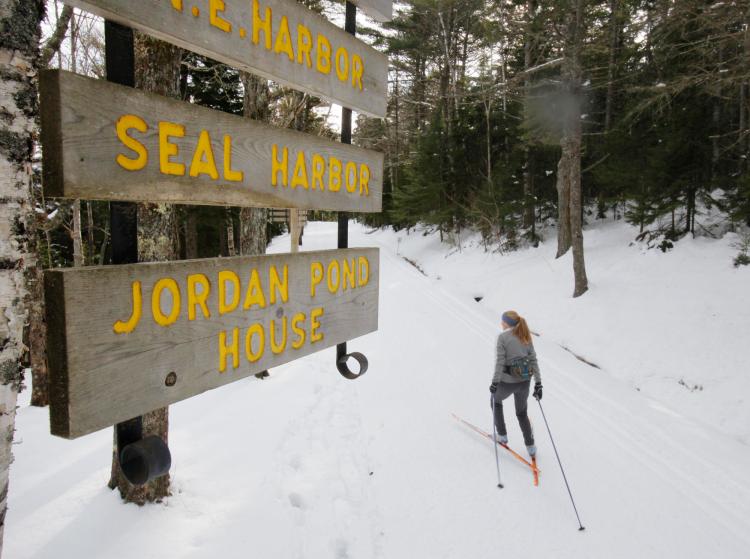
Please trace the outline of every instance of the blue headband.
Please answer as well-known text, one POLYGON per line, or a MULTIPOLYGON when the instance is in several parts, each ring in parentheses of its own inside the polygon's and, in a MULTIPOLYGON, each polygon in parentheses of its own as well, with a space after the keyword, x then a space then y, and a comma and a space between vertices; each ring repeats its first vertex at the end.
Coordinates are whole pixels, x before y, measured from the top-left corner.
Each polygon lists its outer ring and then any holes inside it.
POLYGON ((502 318, 503 322, 504 322, 509 325, 509 326, 514 327, 518 325, 519 321, 512 318, 506 313, 503 313, 502 318))

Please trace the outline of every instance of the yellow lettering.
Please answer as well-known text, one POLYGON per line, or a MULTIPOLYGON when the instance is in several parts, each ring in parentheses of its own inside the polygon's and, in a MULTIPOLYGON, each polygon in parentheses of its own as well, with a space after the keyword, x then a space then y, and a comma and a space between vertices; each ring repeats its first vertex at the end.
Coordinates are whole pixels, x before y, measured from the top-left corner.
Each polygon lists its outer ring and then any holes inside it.
POLYGON ((280 27, 277 33, 276 40, 274 46, 274 52, 279 54, 286 53, 290 61, 294 61, 294 53, 292 45, 292 41, 287 16, 281 16, 280 27))
POLYGON ((361 92, 363 89, 363 81, 362 81, 364 70, 364 65, 362 60, 360 56, 356 54, 352 54, 352 79, 351 83, 353 87, 358 88, 361 92))
POLYGON ((272 147, 272 186, 278 186, 278 173, 281 173, 282 178, 281 183, 284 186, 288 186, 288 148, 284 146, 282 153, 282 159, 278 160, 278 147, 275 143, 272 147))
POLYGON ((348 288, 353 289, 355 288, 355 284, 356 264, 354 259, 351 260, 351 263, 348 259, 343 261, 343 281, 342 281, 344 290, 347 290, 347 279, 348 281, 348 288))
POLYGON ((219 14, 225 12, 225 4, 224 0, 209 0, 209 18, 210 24, 227 33, 230 33, 232 29, 231 23, 222 18, 219 14))
POLYGON ((318 330, 321 326, 319 319, 324 315, 324 308, 316 308, 311 311, 310 318, 311 323, 310 336, 311 343, 315 343, 324 339, 324 335, 322 332, 318 332, 318 330))
POLYGON ((215 162, 214 154, 212 148, 210 135, 207 130, 202 130, 199 137, 198 142, 192 161, 189 173, 191 177, 198 177, 201 173, 209 176, 214 180, 218 180, 219 174, 215 162))
POLYGON ((196 306, 200 307, 205 318, 210 318, 210 313, 207 304, 207 300, 210 293, 210 283, 207 277, 203 274, 193 274, 187 276, 188 318, 191 322, 196 319, 196 306), (202 288, 201 293, 196 292, 199 284, 202 288))
POLYGON ((229 354, 231 354, 233 367, 235 369, 239 367, 239 328, 234 328, 232 331, 232 340, 231 345, 227 345, 226 337, 226 332, 222 330, 219 334, 219 352, 220 362, 219 369, 220 373, 225 373, 227 366, 227 358, 229 354))
POLYGON ((320 284, 323 279, 324 275, 324 268, 322 264, 318 262, 312 262, 310 272, 311 283, 310 288, 310 295, 314 298, 316 294, 316 288, 318 284, 320 284))
POLYGON ((343 47, 339 47, 336 51, 335 57, 336 65, 336 72, 337 76, 340 81, 345 82, 348 80, 349 64, 349 55, 347 50, 343 47))
POLYGON ((219 314, 223 315, 233 311, 239 306, 240 298, 240 280, 236 273, 230 270, 221 270, 218 275, 218 286, 219 290, 218 294, 219 314), (228 293, 227 284, 231 285, 231 293, 232 299, 228 303, 227 298, 228 293))
POLYGON ((173 8, 179 11, 183 11, 183 0, 171 0, 171 5, 172 3, 173 8))
POLYGON ((121 334, 133 332, 140 320, 142 313, 142 302, 141 281, 133 281, 132 286, 132 308, 131 315, 127 322, 117 321, 113 324, 113 329, 116 334, 121 334))
POLYGON ((274 320, 270 320, 270 335, 271 349, 274 354, 279 354, 283 352, 286 348, 287 342, 287 318, 285 315, 282 319, 282 338, 281 343, 276 343, 276 324, 274 320))
POLYGON ((329 74, 331 71, 331 46, 329 40, 323 35, 318 35, 317 38, 316 61, 316 70, 324 74, 329 74))
POLYGON ((306 315, 303 313, 297 313, 292 319, 291 326, 294 333, 298 336, 296 340, 292 342, 292 347, 295 349, 300 349, 304 345, 306 337, 306 333, 304 329, 299 326, 299 322, 304 322, 306 319, 306 315))
POLYGON ((277 304, 277 291, 283 303, 288 302, 289 296, 288 265, 283 265, 283 279, 279 277, 278 269, 272 265, 269 272, 270 294, 271 304, 277 304))
POLYGON ((339 288, 340 284, 340 268, 339 264, 337 260, 333 260, 328 266, 327 271, 327 284, 329 292, 333 294, 337 292, 339 288))
POLYGON ((308 176, 304 151, 298 151, 291 184, 291 188, 297 188, 299 185, 309 190, 308 176))
POLYGON ((132 115, 124 115, 117 121, 116 128, 118 139, 128 148, 137 154, 138 158, 130 158, 121 153, 117 155, 116 160, 119 165, 126 170, 131 171, 139 171, 146 167, 148 160, 148 153, 144 145, 139 141, 129 136, 127 131, 134 129, 143 133, 147 132, 148 126, 146 122, 138 116, 132 115))
POLYGON ((256 362, 263 356, 265 348, 265 332, 261 324, 255 323, 247 330, 245 341, 245 350, 247 359, 252 363, 256 362), (259 349, 254 353, 252 346, 252 340, 254 335, 257 335, 259 339, 259 349))
POLYGON ((163 327, 169 326, 175 323, 178 318, 180 313, 181 299, 179 288, 177 283, 174 279, 168 278, 161 278, 155 285, 153 289, 151 302, 152 306, 152 314, 154 319, 157 324, 163 327), (161 294, 165 289, 171 294, 172 300, 172 307, 168 316, 164 314, 161 307, 161 294))
POLYGON ((331 156, 329 160, 329 183, 328 187, 329 191, 334 192, 340 191, 342 184, 342 164, 336 157, 331 156))
POLYGON ((171 160, 172 157, 178 155, 178 146, 170 141, 170 138, 182 138, 185 134, 185 127, 179 124, 168 122, 159 122, 159 129, 160 161, 160 170, 162 174, 180 176, 185 176, 185 165, 181 163, 176 163, 171 160))
POLYGON ((300 64, 306 64, 308 68, 312 67, 311 51, 312 49, 312 36, 310 30, 305 26, 301 24, 298 24, 297 29, 297 62, 300 64))
POLYGON ((257 45, 259 42, 261 30, 264 34, 265 43, 265 48, 269 50, 272 48, 272 17, 271 8, 266 7, 264 11, 264 18, 260 18, 260 9, 258 0, 253 0, 252 18, 253 24, 253 32, 252 39, 253 43, 257 45))
POLYGON ((356 192, 357 186, 357 180, 358 176, 356 164, 352 162, 347 162, 345 169, 345 178, 346 188, 347 192, 352 193, 356 192))
POLYGON ((358 259, 358 287, 366 286, 369 282, 369 262, 366 257, 360 256, 358 259))
POLYGON ((232 170, 232 138, 228 135, 224 135, 224 179, 228 181, 237 182, 242 182, 244 179, 244 173, 241 171, 232 170))
POLYGON ((365 164, 360 165, 360 174, 359 178, 360 188, 360 195, 364 195, 369 197, 369 182, 371 177, 371 173, 370 168, 365 164))
POLYGON ((266 303, 265 296, 263 292, 259 275, 257 269, 253 269, 251 273, 247 291, 243 307, 245 310, 249 310, 254 305, 256 305, 260 308, 266 308, 266 303))
POLYGON ((315 189, 317 183, 319 190, 324 191, 323 177, 325 170, 325 159, 321 156, 317 154, 313 154, 312 161, 312 171, 311 188, 315 189))

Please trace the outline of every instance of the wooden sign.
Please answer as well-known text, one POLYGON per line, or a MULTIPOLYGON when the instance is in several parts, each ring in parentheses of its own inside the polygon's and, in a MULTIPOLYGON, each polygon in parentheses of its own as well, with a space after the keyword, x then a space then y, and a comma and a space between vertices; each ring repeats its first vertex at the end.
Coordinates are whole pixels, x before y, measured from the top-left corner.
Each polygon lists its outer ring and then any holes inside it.
POLYGON ((372 18, 380 22, 392 21, 392 0, 349 0, 372 18))
POLYGON ((288 362, 378 329, 379 250, 367 248, 262 256, 51 270, 45 273, 52 434, 67 438, 75 438, 288 362))
POLYGON ((52 70, 41 75, 43 168, 44 191, 49 197, 312 209, 354 212, 380 212, 382 204, 383 154, 303 133, 274 127, 244 118, 62 71, 52 70))
POLYGON ((387 57, 293 0, 64 0, 69 4, 116 22, 134 28, 181 47, 210 57, 216 60, 302 90, 376 117, 386 117, 387 72, 388 68, 387 57))

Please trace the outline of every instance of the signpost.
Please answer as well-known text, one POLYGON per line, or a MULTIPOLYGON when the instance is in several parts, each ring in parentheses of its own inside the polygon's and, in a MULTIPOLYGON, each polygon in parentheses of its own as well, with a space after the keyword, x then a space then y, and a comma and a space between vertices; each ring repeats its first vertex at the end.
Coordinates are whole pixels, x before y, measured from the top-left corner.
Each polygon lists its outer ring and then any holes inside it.
POLYGON ((367 14, 379 22, 384 22, 392 20, 392 0, 352 0, 351 3, 362 9, 367 14))
MULTIPOLYGON (((376 117, 386 116, 388 62, 385 55, 355 39, 314 12, 292 0, 66 0, 66 2, 115 22, 137 29, 155 37, 243 70, 251 72, 376 117)), ((379 5, 380 1, 369 1, 365 4, 379 5)))
MULTIPOLYGON (((52 434, 72 439, 116 423, 120 466, 132 484, 142 484, 169 471, 170 451, 159 437, 143 437, 140 415, 332 346, 337 346, 336 366, 345 378, 356 378, 368 370, 365 355, 346 352, 346 341, 378 329, 379 250, 372 248, 348 249, 348 212, 380 212, 382 204, 383 154, 350 146, 352 108, 376 116, 386 116, 387 57, 354 38, 356 7, 347 1, 345 31, 292 0, 65 0, 70 4, 106 17, 107 82, 58 71, 44 72, 41 79, 44 194, 53 197, 111 200, 113 266, 47 270, 45 275, 52 434), (132 28, 234 66, 343 104, 342 143, 266 125, 133 89, 132 28), (136 201, 332 210, 339 211, 339 250, 278 255, 137 264, 136 201), (347 367, 349 357, 361 364, 356 375, 347 367)), ((364 10, 382 21, 391 17, 391 1, 357 0, 364 10)))
POLYGON ((259 123, 249 119, 58 70, 43 72, 41 80, 42 110, 43 171, 46 196, 89 199, 294 208, 377 212, 381 210, 383 170, 383 154, 339 143, 316 136, 259 123))
POLYGON ((72 439, 299 358, 378 329, 379 250, 369 248, 264 256, 50 270, 44 275, 49 327, 49 361, 54 365, 51 386, 51 433, 72 439))

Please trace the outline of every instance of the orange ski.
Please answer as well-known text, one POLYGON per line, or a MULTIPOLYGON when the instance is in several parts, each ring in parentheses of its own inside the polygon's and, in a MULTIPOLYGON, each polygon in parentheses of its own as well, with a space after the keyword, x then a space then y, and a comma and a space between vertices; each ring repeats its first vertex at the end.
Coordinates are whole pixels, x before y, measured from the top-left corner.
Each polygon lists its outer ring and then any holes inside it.
MULTIPOLYGON (((507 445, 499 443, 497 444, 506 450, 518 460, 530 468, 534 476, 534 485, 538 487, 538 479, 541 472, 537 467, 535 458, 530 462, 507 445)), ((494 440, 492 435, 465 420, 455 414, 451 414, 455 419, 463 424, 491 441, 494 440)))

